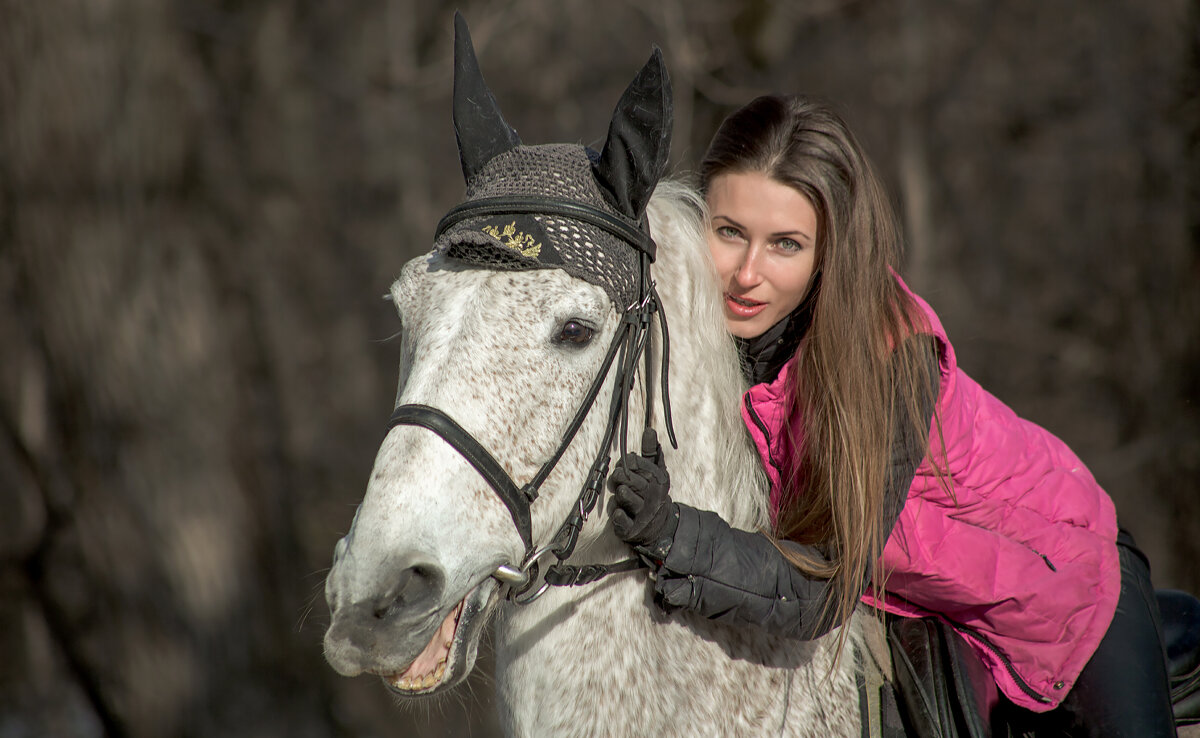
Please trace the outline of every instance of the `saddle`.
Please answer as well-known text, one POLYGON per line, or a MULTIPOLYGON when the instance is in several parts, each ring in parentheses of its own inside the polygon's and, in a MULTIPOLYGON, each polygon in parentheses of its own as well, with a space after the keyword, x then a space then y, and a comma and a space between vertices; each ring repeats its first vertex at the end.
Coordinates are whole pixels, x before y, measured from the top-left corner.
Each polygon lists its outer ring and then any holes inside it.
MULTIPOLYGON (((987 738, 993 735, 1008 735, 997 688, 989 672, 961 634, 938 618, 904 618, 888 616, 886 626, 893 671, 892 685, 904 727, 904 735, 917 738, 987 738)), ((1174 717, 1177 726, 1200 724, 1200 600, 1187 593, 1174 590, 1157 590, 1156 594, 1161 616, 1162 630, 1174 717)))
POLYGON ((1175 590, 1157 590, 1156 595, 1161 617, 1172 705, 1177 726, 1200 724, 1200 600, 1187 593, 1175 590))

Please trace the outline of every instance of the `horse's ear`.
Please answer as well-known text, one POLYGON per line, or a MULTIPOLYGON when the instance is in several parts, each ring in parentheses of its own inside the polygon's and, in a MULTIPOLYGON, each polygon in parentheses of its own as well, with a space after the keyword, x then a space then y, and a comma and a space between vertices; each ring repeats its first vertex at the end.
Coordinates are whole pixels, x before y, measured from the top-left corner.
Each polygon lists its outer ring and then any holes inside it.
POLYGON ((466 22, 460 12, 455 12, 455 29, 453 108, 453 119, 464 176, 468 181, 494 157, 520 144, 519 136, 503 119, 498 104, 488 88, 480 70, 466 22))
POLYGON ((639 219, 667 163, 672 125, 672 104, 670 80, 660 50, 656 47, 649 59, 623 94, 615 110, 603 150, 592 163, 593 173, 605 197, 619 212, 634 219, 639 219))

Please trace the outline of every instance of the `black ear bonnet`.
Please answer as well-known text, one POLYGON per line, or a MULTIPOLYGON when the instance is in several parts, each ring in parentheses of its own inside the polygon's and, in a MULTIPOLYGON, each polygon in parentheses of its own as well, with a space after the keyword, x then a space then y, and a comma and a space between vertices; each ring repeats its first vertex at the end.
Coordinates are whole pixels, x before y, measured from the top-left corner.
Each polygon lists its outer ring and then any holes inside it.
POLYGON ((504 119, 480 71, 465 21, 456 13, 453 118, 466 186, 466 199, 439 223, 433 249, 450 257, 489 268, 518 270, 556 268, 603 288, 620 310, 625 308, 638 296, 639 250, 655 255, 645 220, 645 207, 667 163, 671 126, 671 89, 662 54, 656 49, 624 93, 615 109, 603 149, 597 152, 576 144, 524 145, 504 119))

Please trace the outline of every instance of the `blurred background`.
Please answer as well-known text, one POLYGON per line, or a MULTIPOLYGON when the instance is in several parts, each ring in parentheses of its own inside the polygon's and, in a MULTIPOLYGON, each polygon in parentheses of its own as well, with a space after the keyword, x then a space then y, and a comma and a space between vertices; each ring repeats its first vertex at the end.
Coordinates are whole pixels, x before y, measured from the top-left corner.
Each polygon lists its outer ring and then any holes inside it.
POLYGON ((864 141, 892 190, 910 241, 904 274, 942 315, 964 367, 1003 400, 1068 441, 1112 494, 1121 517, 1151 557, 1157 585, 1200 591, 1200 7, 1194 0, 894 0, 662 0, 365 1, 327 4, 294 0, 0 0, 0 736, 493 736, 497 726, 487 669, 454 697, 413 710, 398 709, 376 678, 338 678, 321 658, 324 571, 362 493, 395 394, 398 318, 381 298, 405 261, 427 249, 437 220, 463 192, 450 117, 452 12, 464 10, 486 75, 508 119, 528 142, 601 140, 618 95, 657 43, 674 77, 676 119, 672 171, 687 174, 722 116, 760 91, 809 91, 832 100, 864 141))

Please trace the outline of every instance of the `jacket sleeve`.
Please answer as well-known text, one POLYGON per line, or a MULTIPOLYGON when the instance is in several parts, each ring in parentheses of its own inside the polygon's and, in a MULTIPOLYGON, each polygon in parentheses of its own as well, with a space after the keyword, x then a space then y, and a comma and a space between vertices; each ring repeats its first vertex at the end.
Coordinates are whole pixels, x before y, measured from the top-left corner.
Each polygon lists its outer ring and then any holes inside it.
MULTIPOLYGON (((821 621, 821 613, 830 591, 826 581, 806 578, 792 565, 765 535, 733 528, 715 513, 679 504, 677 525, 673 542, 655 577, 654 600, 666 612, 685 608, 711 620, 736 625, 756 625, 776 634, 805 639, 816 638, 831 630, 832 624, 821 621)), ((784 545, 800 548, 796 543, 780 542, 784 545)), ((807 553, 820 555, 809 546, 807 553)))
MULTIPOLYGON (((664 611, 687 609, 712 620, 729 624, 758 626, 774 634, 801 639, 813 639, 826 634, 837 624, 833 619, 833 607, 825 606, 833 593, 828 581, 808 578, 795 567, 765 534, 734 529, 715 513, 677 504, 672 536, 658 545, 650 557, 661 562, 655 573, 654 599, 664 611)), ((893 431, 892 458, 885 492, 883 529, 885 541, 902 511, 917 466, 922 461, 922 439, 913 439, 907 423, 897 422, 893 431)), ((820 548, 779 540, 777 545, 812 558, 829 559, 820 548)), ((920 409, 926 416, 925 428, 933 413, 933 401, 920 409)), ((872 575, 866 570, 859 587, 864 590, 872 575)), ((937 369, 934 361, 930 377, 936 388, 937 369)))

